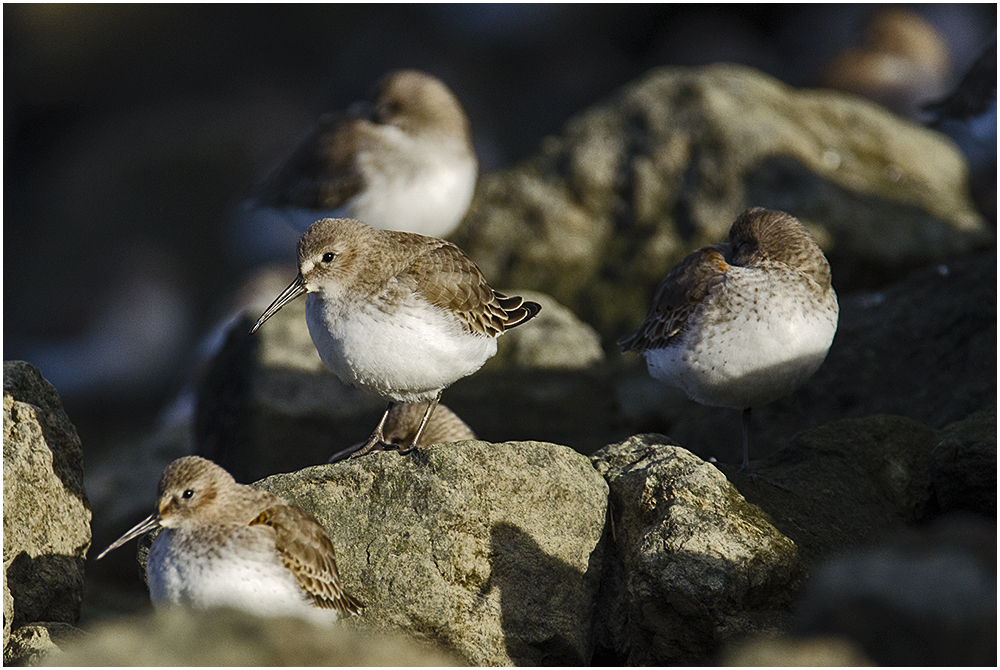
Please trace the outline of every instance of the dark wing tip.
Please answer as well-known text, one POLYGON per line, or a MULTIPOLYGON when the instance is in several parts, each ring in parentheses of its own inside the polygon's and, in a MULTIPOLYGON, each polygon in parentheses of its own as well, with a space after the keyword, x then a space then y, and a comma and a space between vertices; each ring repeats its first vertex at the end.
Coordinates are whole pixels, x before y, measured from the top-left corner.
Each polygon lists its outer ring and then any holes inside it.
POLYGON ((341 602, 342 610, 353 616, 359 615, 365 608, 365 605, 356 599, 344 592, 341 602))
POLYGON ((505 329, 512 328, 529 320, 535 316, 541 311, 541 304, 531 301, 526 301, 520 296, 509 296, 494 290, 493 293, 496 302, 505 314, 505 329))
POLYGON ((637 343, 639 332, 638 330, 618 339, 616 343, 620 346, 623 354, 639 350, 639 347, 637 343))
POLYGON ((520 297, 516 297, 520 304, 516 308, 510 309, 503 307, 507 315, 507 320, 505 326, 508 329, 522 324, 534 317, 541 311, 541 305, 537 303, 529 301, 524 301, 520 297))

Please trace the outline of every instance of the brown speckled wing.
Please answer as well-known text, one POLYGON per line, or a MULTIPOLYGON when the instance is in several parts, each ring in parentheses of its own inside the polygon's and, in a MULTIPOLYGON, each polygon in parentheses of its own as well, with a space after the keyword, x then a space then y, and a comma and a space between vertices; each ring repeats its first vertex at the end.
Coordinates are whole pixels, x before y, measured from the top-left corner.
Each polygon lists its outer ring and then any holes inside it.
POLYGON ((618 340, 623 352, 642 352, 663 347, 682 330, 687 320, 699 304, 705 299, 712 287, 721 281, 728 267, 723 256, 726 245, 716 245, 697 250, 683 259, 660 284, 646 318, 635 332, 618 340))
POLYGON ((286 567, 294 574, 299 585, 316 606, 325 609, 336 609, 343 615, 357 615, 364 607, 344 591, 336 565, 334 546, 319 523, 311 515, 297 507, 285 504, 280 504, 263 511, 250 525, 267 525, 274 529, 276 538, 276 547, 286 567))
MULTIPOLYGON (((452 243, 432 238, 422 238, 428 241, 398 277, 400 281, 435 305, 453 311, 470 332, 495 338, 504 331, 527 321, 536 315, 542 308, 537 303, 526 301, 517 295, 509 297, 493 290, 487 283, 478 266, 462 251, 452 243)), ((405 233, 394 233, 399 236, 414 237, 424 237, 405 233)))
POLYGON ((266 207, 298 207, 314 209, 334 209, 342 206, 364 187, 364 178, 357 166, 356 155, 372 125, 364 118, 333 113, 324 115, 310 133, 302 139, 293 152, 259 187, 256 194, 258 205, 266 207))

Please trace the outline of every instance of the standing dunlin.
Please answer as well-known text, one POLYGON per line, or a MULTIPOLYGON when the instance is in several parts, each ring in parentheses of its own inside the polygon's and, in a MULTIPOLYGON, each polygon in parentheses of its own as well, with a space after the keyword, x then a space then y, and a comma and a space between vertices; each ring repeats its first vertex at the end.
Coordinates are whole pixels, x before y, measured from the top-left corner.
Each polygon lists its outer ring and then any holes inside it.
POLYGON ((261 184, 252 207, 276 211, 300 231, 321 218, 356 217, 375 228, 401 230, 435 236, 446 236, 459 224, 470 204, 478 172, 468 119, 458 99, 442 81, 422 71, 406 70, 389 73, 378 84, 373 104, 357 103, 345 113, 326 114, 286 160, 261 184))
POLYGON ((496 336, 534 317, 540 309, 539 304, 496 292, 487 283, 477 265, 455 245, 439 239, 411 233, 376 229, 352 219, 325 219, 312 224, 298 244, 299 275, 259 318, 251 333, 288 302, 307 292, 306 315, 310 335, 324 363, 344 382, 372 391, 391 401, 372 435, 355 457, 387 445, 383 430, 393 403, 430 401, 406 453, 419 443, 420 436, 443 391, 454 382, 477 371, 497 351, 496 336))
POLYGON ((157 536, 148 555, 146 568, 151 599, 156 606, 181 604, 199 608, 232 607, 263 616, 295 616, 317 622, 331 622, 344 616, 358 614, 363 607, 344 591, 336 565, 334 547, 326 533, 312 515, 273 494, 237 483, 223 468, 201 457, 181 457, 166 467, 158 486, 158 509, 102 552, 98 559, 133 538, 160 527, 164 529, 157 536))
POLYGON ((635 351, 644 354, 651 376, 681 389, 700 404, 743 410, 743 469, 749 464, 748 435, 751 407, 764 404, 789 394, 813 375, 825 358, 836 332, 839 308, 827 259, 797 218, 783 212, 752 208, 741 214, 730 229, 728 242, 699 249, 682 260, 659 285, 652 307, 636 332, 618 341, 624 352, 635 351))

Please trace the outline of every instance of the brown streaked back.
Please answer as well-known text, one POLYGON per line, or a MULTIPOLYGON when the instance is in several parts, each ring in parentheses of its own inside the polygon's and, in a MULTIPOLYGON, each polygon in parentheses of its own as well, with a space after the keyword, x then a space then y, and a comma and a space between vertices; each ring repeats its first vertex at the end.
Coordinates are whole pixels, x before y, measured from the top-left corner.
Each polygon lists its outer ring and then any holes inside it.
POLYGON ((343 615, 357 615, 364 607, 346 593, 341 582, 335 559, 335 549, 325 531, 312 515, 295 506, 287 504, 278 504, 262 512, 250 525, 265 525, 274 528, 276 547, 285 565, 294 576, 305 594, 316 606, 325 609, 336 609, 343 615))
POLYGON ((663 347, 683 330, 688 319, 695 309, 705 298, 713 287, 718 284, 728 268, 722 253, 723 245, 702 248, 688 255, 676 266, 660 284, 646 318, 636 331, 618 341, 624 352, 640 352, 663 347))
MULTIPOLYGON (((455 313, 469 332, 494 337, 533 318, 541 309, 540 305, 517 296, 507 296, 492 289, 476 264, 458 246, 443 240, 434 240, 438 243, 418 246, 416 256, 397 277, 401 284, 410 288, 435 305, 455 313)), ((399 237, 401 241, 416 237, 431 240, 435 239, 408 233, 385 231, 399 237)))
POLYGON ((370 133, 368 120, 343 113, 329 113, 322 116, 316 126, 300 140, 293 151, 261 184, 257 190, 257 200, 261 206, 276 207, 294 206, 313 209, 333 209, 343 206, 365 187, 363 175, 356 162, 359 147, 363 145, 366 135, 370 133))

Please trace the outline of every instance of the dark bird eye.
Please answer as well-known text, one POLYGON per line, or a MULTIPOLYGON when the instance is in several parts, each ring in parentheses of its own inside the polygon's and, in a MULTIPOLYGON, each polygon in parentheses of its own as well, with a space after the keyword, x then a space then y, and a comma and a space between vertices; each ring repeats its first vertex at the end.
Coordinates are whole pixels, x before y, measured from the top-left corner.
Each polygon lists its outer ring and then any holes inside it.
POLYGON ((194 490, 190 489, 186 489, 182 494, 182 498, 184 499, 188 499, 192 498, 194 494, 194 490))
POLYGON ((322 256, 322 261, 323 263, 327 263, 331 262, 334 258, 335 254, 331 252, 327 252, 322 256))

